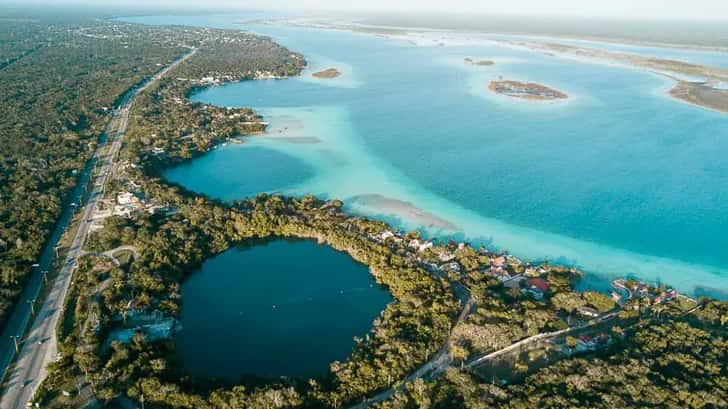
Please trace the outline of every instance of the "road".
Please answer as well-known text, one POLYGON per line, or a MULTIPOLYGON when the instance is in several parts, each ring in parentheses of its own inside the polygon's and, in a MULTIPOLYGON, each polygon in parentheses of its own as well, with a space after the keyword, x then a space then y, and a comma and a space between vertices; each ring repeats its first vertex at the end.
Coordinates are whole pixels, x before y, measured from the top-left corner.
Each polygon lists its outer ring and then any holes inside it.
MULTIPOLYGON (((411 382, 419 378, 434 378, 443 373, 448 367, 452 365, 452 360, 449 353, 449 341, 428 361, 414 372, 409 375, 400 383, 396 386, 381 392, 374 396, 366 399, 358 404, 351 406, 350 409, 363 409, 382 402, 388 399, 398 391, 402 390, 406 384, 411 382)), ((530 343, 549 339, 594 326, 602 323, 617 316, 618 312, 614 312, 603 316, 589 323, 582 325, 548 333, 542 333, 522 340, 505 347, 501 349, 474 359, 465 364, 464 367, 473 368, 497 357, 530 343)), ((465 320, 472 309, 474 305, 474 300, 470 299, 462 311, 457 322, 461 322, 465 320)))
POLYGON ((130 252, 135 260, 139 260, 139 253, 135 246, 129 245, 123 245, 113 249, 99 253, 87 252, 84 251, 82 255, 92 255, 100 257, 104 257, 112 261, 116 266, 120 266, 121 264, 117 257, 114 256, 115 253, 120 252, 130 252))
MULTIPOLYGON (((427 376, 433 376, 442 372, 453 363, 450 354, 450 345, 451 337, 448 338, 438 352, 434 355, 425 363, 398 383, 397 385, 381 392, 374 396, 367 398, 363 401, 350 407, 350 409, 363 409, 375 404, 380 403, 388 399, 395 393, 403 389, 405 385, 417 379, 427 376)), ((476 303, 474 298, 470 297, 465 303, 456 321, 455 326, 459 323, 464 322, 469 315, 473 310, 476 303)), ((465 291, 464 286, 461 286, 462 291, 465 291)))
MULTIPOLYGON (((0 398, 0 409, 18 409, 26 407, 46 375, 46 365, 56 360, 58 354, 57 349, 56 330, 68 290, 70 286, 78 258, 83 255, 83 247, 91 225, 90 217, 94 209, 103 197, 104 190, 123 140, 127 128, 130 111, 137 96, 179 64, 196 53, 198 49, 192 49, 189 53, 159 72, 142 86, 137 88, 123 98, 119 110, 114 113, 107 129, 111 137, 111 144, 103 138, 91 161, 97 164, 97 175, 93 181, 77 230, 60 271, 50 283, 50 290, 42 305, 38 307, 30 328, 20 347, 15 366, 9 368, 5 387, 0 398)), ((27 314, 32 314, 28 308, 27 314)))
POLYGON ((486 362, 517 349, 522 347, 527 344, 539 341, 547 340, 596 326, 614 318, 618 316, 619 312, 617 311, 598 318, 585 324, 551 332, 538 334, 524 339, 501 349, 472 360, 464 366, 469 368, 473 368, 486 362))

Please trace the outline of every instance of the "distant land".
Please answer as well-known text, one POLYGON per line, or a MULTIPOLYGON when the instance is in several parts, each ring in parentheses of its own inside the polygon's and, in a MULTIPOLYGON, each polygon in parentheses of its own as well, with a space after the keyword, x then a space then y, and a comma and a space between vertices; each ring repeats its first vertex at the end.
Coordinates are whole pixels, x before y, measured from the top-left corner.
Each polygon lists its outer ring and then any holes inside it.
POLYGON ((624 43, 632 43, 679 47, 720 49, 728 51, 728 25, 724 21, 656 20, 556 17, 546 19, 542 17, 508 16, 491 16, 454 14, 448 15, 428 13, 416 13, 404 15, 372 13, 359 18, 358 23, 394 27, 409 27, 494 33, 543 35, 587 39, 624 43))

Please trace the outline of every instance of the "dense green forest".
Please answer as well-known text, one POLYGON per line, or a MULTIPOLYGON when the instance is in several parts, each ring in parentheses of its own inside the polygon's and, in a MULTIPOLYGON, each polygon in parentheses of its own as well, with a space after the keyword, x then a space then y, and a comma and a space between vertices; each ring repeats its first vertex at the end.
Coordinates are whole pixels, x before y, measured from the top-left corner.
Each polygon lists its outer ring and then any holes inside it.
MULTIPOLYGON (((245 34, 202 29, 139 26, 126 23, 62 15, 30 19, 23 17, 3 19, 0 25, 0 97, 0 195, 0 328, 5 320, 29 273, 60 214, 79 173, 92 154, 117 101, 129 89, 188 51, 188 47, 199 47, 204 41, 211 45, 201 49, 197 59, 178 70, 177 75, 194 77, 201 68, 216 66, 207 76, 225 77, 229 80, 255 76, 257 70, 272 66, 276 75, 287 75, 304 61, 281 47, 269 48, 270 42, 245 34), (239 53, 243 45, 247 53, 239 53)), ((201 129, 194 141, 201 147, 218 138, 256 129, 254 124, 229 126, 229 120, 219 112, 193 112, 186 106, 171 108, 150 120, 165 119, 172 132, 187 132, 186 128, 175 128, 170 121, 189 113, 202 115, 190 130, 201 129)), ((162 89, 185 96, 197 83, 172 81, 161 85, 162 89)), ((249 110, 243 113, 250 123, 257 120, 249 110)))
POLYGON ((262 125, 249 124, 260 120, 249 108, 232 110, 189 103, 185 97, 205 78, 223 75, 227 81, 265 76, 282 76, 298 74, 305 60, 269 40, 233 32, 220 36, 211 31, 200 52, 173 71, 168 78, 139 98, 134 109, 122 155, 127 164, 137 163, 141 166, 127 166, 115 184, 120 187, 132 182, 145 197, 177 210, 171 217, 138 212, 130 219, 115 217, 106 220, 105 228, 92 237, 88 247, 95 252, 127 244, 140 249, 140 257, 119 269, 90 255, 80 266, 69 301, 62 339, 64 358, 52 367, 52 375, 44 386, 52 398, 77 371, 93 383, 99 397, 109 400, 119 395, 139 399, 143 392, 148 404, 217 407, 226 404, 284 399, 290 403, 308 401, 333 407, 387 386, 387 382, 403 377, 440 347, 459 305, 446 283, 384 246, 370 240, 366 234, 383 228, 384 224, 343 215, 339 201, 323 202, 312 197, 297 199, 264 196, 230 205, 219 204, 165 184, 153 175, 162 166, 203 152, 226 137, 262 131, 262 125), (328 243, 371 267, 377 280, 388 288, 398 301, 387 306, 374 330, 363 338, 349 361, 332 364, 330 377, 314 381, 296 380, 284 385, 277 381, 264 388, 221 387, 185 375, 175 357, 172 341, 151 342, 139 334, 131 344, 112 343, 110 350, 104 338, 126 318, 130 304, 139 311, 159 311, 174 318, 179 312, 179 286, 184 277, 209 257, 246 240, 254 240, 273 236, 309 238, 328 243), (225 70, 232 64, 238 68, 237 74, 225 70))
POLYGON ((305 64, 303 57, 276 44, 269 39, 235 31, 207 30, 205 34, 205 40, 194 57, 178 67, 168 76, 164 78, 150 91, 139 96, 136 110, 130 120, 130 127, 126 139, 127 148, 122 153, 129 162, 151 167, 160 168, 205 152, 226 139, 237 136, 262 132, 265 128, 261 118, 248 108, 224 108, 189 102, 187 96, 198 88, 216 83, 253 79, 260 76, 284 77, 298 74, 305 64))
POLYGON ((380 408, 488 408, 492 407, 517 408, 635 408, 648 407, 671 408, 720 408, 728 406, 728 341, 726 330, 728 315, 728 303, 710 302, 688 319, 669 321, 655 320, 637 328, 607 351, 588 357, 577 357, 560 361, 534 372, 521 382, 510 385, 496 384, 473 373, 452 368, 442 377, 432 383, 416 382, 380 408))
POLYGON ((133 85, 157 71, 160 65, 167 64, 182 54, 181 42, 185 38, 174 38, 167 29, 162 35, 152 35, 152 30, 116 23, 93 21, 82 23, 60 19, 46 20, 4 19, 0 25, 0 143, 2 147, 0 154, 0 327, 5 320, 29 272, 58 217, 70 191, 75 184, 76 176, 92 153, 118 98, 133 85))

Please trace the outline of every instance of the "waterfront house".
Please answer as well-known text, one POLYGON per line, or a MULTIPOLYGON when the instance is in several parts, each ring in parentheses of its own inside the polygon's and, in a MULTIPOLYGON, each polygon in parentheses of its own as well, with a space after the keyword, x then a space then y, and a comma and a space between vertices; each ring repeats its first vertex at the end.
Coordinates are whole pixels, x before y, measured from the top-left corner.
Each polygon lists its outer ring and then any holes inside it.
POLYGON ((377 241, 384 243, 387 239, 395 236, 395 234, 391 231, 387 230, 385 231, 380 233, 377 237, 377 241))
POLYGON ((444 250, 440 252, 439 256, 438 256, 441 262, 448 262, 452 260, 456 257, 452 252, 445 250, 444 250))
POLYGON ((498 267, 502 268, 505 267, 506 263, 506 259, 504 256, 501 256, 497 257, 491 261, 491 266, 494 267, 498 268, 498 267))
POLYGON ((640 282, 636 285, 635 292, 634 290, 635 294, 638 298, 644 298, 649 297, 651 296, 650 292, 650 288, 644 282, 640 282))
POLYGON ((541 278, 532 278, 527 280, 526 287, 520 291, 525 295, 530 295, 536 300, 542 300, 544 297, 550 286, 548 282, 541 278))
POLYGON ((400 238, 396 232, 393 232, 388 230, 372 236, 373 239, 378 242, 383 244, 389 239, 394 242, 397 243, 401 243, 402 239, 400 238))
POLYGON ((410 248, 416 248, 418 252, 422 252, 433 247, 433 243, 431 242, 425 241, 421 241, 417 239, 412 239, 408 244, 410 248))
POLYGON ((665 293, 663 299, 666 301, 670 301, 676 298, 677 298, 678 294, 676 290, 672 289, 668 289, 665 293))
POLYGON ((492 273, 499 281, 504 282, 511 280, 511 275, 505 270, 501 268, 497 268, 499 269, 492 269, 491 271, 492 273))
POLYGON ((677 292, 673 289, 669 289, 665 291, 663 291, 658 295, 654 298, 654 303, 657 304, 664 302, 668 302, 674 300, 677 296, 677 292))
POLYGON ((540 273, 535 269, 531 267, 527 267, 526 269, 525 267, 524 275, 527 277, 532 278, 536 278, 541 277, 542 274, 540 273))
POLYGON ((549 290, 550 286, 549 282, 544 279, 540 278, 532 278, 528 280, 527 279, 527 283, 528 287, 533 287, 537 288, 543 292, 544 293, 545 293, 549 290))

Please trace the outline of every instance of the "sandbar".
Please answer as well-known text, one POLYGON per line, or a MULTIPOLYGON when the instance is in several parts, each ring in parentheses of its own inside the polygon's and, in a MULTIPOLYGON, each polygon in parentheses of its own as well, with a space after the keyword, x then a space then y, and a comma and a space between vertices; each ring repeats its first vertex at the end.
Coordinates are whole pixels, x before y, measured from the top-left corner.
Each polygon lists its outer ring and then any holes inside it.
POLYGON ((421 209, 409 202, 391 198, 378 194, 367 194, 356 196, 350 200, 354 203, 387 214, 391 214, 409 222, 422 226, 449 231, 459 231, 458 227, 452 223, 433 214, 421 209))
POLYGON ((313 77, 321 79, 332 79, 337 78, 341 76, 341 72, 340 72, 335 68, 329 68, 312 74, 313 77))
POLYGON ((495 64, 495 62, 490 60, 476 60, 468 57, 464 59, 465 64, 469 65, 482 66, 491 66, 495 64))

